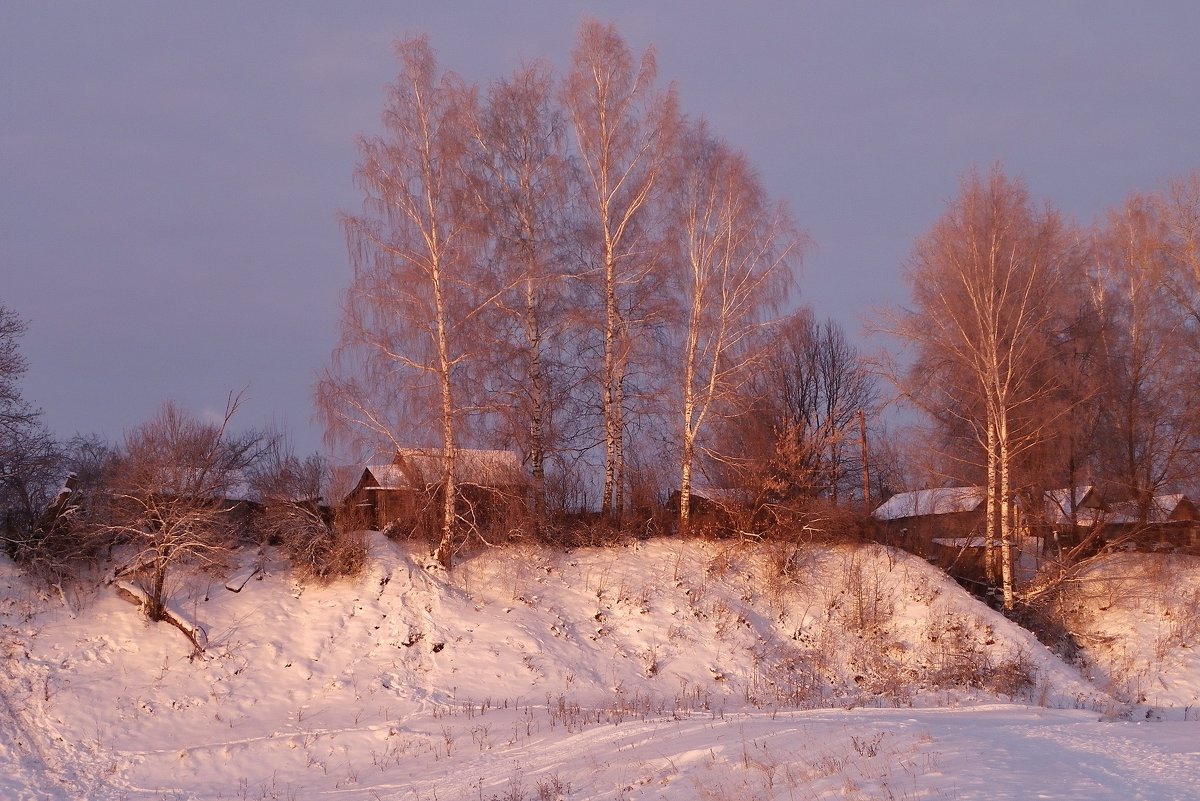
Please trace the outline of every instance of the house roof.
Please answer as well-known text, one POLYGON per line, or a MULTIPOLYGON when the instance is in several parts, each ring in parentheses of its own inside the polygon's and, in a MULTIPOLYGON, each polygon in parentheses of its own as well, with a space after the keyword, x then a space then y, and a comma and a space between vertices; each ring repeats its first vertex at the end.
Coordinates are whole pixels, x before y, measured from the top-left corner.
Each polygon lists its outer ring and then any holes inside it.
POLYGON ((1072 521, 1072 508, 1075 512, 1074 522, 1081 524, 1089 524, 1093 521, 1100 506, 1092 485, 1069 488, 1063 488, 1045 491, 1045 521, 1057 525, 1069 525, 1072 521))
MULTIPOLYGON (((439 483, 442 475, 443 453, 435 449, 399 449, 393 464, 371 465, 366 468, 373 482, 368 488, 389 489, 422 488, 439 483)), ((524 477, 518 453, 502 450, 458 449, 455 461, 455 479, 457 483, 491 487, 511 486, 522 483, 524 477)))
POLYGON ((929 489, 900 493, 891 497, 874 511, 873 518, 884 521, 931 515, 949 514, 975 511, 982 505, 985 499, 984 488, 976 486, 929 489))
POLYGON ((369 475, 370 480, 365 483, 365 489, 399 489, 411 487, 410 483, 398 466, 390 464, 382 465, 368 465, 364 471, 364 479, 369 475))
MULTIPOLYGON (((1146 515, 1145 522, 1149 524, 1159 524, 1168 522, 1172 519, 1180 505, 1186 502, 1191 503, 1184 494, 1157 495, 1152 499, 1146 515)), ((1106 519, 1108 523, 1118 525, 1132 525, 1140 522, 1140 511, 1136 502, 1123 502, 1112 505, 1106 519)))
POLYGON ((693 484, 689 491, 692 498, 701 498, 723 507, 736 507, 745 505, 751 501, 750 493, 743 488, 735 487, 719 487, 702 484, 693 484))

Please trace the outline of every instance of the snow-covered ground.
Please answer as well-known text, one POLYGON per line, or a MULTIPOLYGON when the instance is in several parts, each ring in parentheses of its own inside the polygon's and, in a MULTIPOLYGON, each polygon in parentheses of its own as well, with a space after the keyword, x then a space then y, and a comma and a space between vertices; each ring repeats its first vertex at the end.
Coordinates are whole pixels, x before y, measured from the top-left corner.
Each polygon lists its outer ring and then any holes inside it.
POLYGON ((1181 554, 1151 554, 1123 552, 1106 555, 1071 584, 1064 600, 1066 618, 1082 652, 1085 669, 1096 683, 1118 699, 1162 709, 1164 715, 1200 718, 1200 622, 1200 558, 1181 554))
MULTIPOLYGON (((1200 764, 1200 712, 1191 706, 1200 672, 1182 623, 1153 641, 1140 680, 1175 688, 1137 700, 1097 652, 1087 651, 1094 683, 920 560, 876 546, 826 548, 661 539, 605 549, 556 550, 523 545, 483 551, 462 561, 450 575, 426 569, 419 549, 375 537, 368 573, 328 587, 295 585, 280 561, 235 594, 218 578, 194 578, 176 596, 177 607, 207 629, 209 649, 197 659, 179 629, 147 622, 110 588, 39 592, 6 561, 0 567, 0 799, 403 799, 422 800, 943 798, 1196 799, 1200 764)), ((1113 646, 1134 617, 1111 606, 1088 617, 1088 636, 1113 646)), ((1195 581, 1187 563, 1176 574, 1195 581)))

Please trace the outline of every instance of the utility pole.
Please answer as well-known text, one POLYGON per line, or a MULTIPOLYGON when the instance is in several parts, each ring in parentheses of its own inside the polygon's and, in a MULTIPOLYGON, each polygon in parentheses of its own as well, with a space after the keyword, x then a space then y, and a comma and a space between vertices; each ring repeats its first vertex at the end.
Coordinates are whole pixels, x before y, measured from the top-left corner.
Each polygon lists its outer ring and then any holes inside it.
POLYGON ((864 511, 868 513, 871 511, 870 490, 870 478, 867 439, 865 417, 865 410, 859 409, 860 435, 860 439, 862 466, 863 482, 863 499, 864 511))

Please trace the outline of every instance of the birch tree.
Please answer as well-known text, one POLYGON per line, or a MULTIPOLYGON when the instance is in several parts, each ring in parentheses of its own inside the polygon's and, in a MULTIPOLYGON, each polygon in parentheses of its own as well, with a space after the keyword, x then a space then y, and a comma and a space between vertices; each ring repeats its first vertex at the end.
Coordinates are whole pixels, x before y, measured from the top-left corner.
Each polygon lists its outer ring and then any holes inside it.
POLYGON ((362 213, 343 217, 354 276, 345 297, 341 339, 330 368, 318 389, 318 403, 334 437, 360 443, 386 443, 391 450, 430 439, 441 449, 440 535, 433 557, 449 569, 461 526, 456 514, 459 493, 455 483, 459 440, 473 404, 463 385, 467 372, 478 358, 476 322, 488 299, 481 296, 478 274, 481 222, 468 177, 476 90, 454 74, 441 71, 425 37, 415 37, 397 43, 400 72, 387 97, 381 136, 361 140, 357 182, 365 196, 362 213))
MULTIPOLYGON (((1054 392, 1054 371, 1043 369, 1052 352, 1046 337, 1055 315, 1055 297, 1073 253, 1074 241, 1054 210, 1035 209, 1022 183, 1009 178, 996 166, 985 177, 973 171, 963 180, 959 195, 914 249, 908 273, 914 308, 900 316, 894 331, 917 346, 927 365, 934 363, 964 376, 982 414, 969 422, 983 451, 986 472, 987 546, 999 551, 1000 577, 1005 609, 1013 609, 1015 602, 1014 464, 1017 456, 1044 435, 1043 421, 1030 412, 1054 392)), ((908 376, 907 393, 919 403, 928 382, 919 371, 908 376)))
POLYGON ((477 196, 484 209, 490 268, 484 280, 497 291, 496 304, 488 318, 491 355, 486 379, 489 392, 504 399, 491 410, 500 430, 492 433, 506 443, 517 442, 530 468, 535 520, 542 524, 547 514, 546 468, 568 436, 569 423, 563 419, 571 370, 563 361, 564 338, 568 335, 566 294, 569 206, 569 168, 565 116, 555 101, 553 76, 547 66, 537 62, 490 86, 474 132, 476 151, 475 176, 477 196))
POLYGON ((703 123, 691 126, 679 143, 678 171, 671 183, 673 239, 679 249, 677 286, 682 332, 681 374, 680 530, 687 531, 696 450, 711 417, 741 394, 741 387, 752 378, 753 365, 763 353, 755 347, 762 329, 785 298, 792 281, 791 260, 799 258, 802 240, 783 206, 772 203, 745 158, 711 136, 703 123))
POLYGON ((653 50, 647 50, 637 62, 614 26, 587 19, 581 27, 561 97, 574 131, 582 172, 581 189, 586 216, 585 276, 599 295, 602 361, 598 383, 603 421, 604 459, 602 514, 608 521, 619 521, 624 507, 624 462, 627 374, 640 321, 633 314, 636 302, 631 296, 643 288, 657 266, 651 255, 653 238, 649 215, 652 196, 659 183, 678 117, 673 89, 662 93, 655 88, 656 66, 653 50))

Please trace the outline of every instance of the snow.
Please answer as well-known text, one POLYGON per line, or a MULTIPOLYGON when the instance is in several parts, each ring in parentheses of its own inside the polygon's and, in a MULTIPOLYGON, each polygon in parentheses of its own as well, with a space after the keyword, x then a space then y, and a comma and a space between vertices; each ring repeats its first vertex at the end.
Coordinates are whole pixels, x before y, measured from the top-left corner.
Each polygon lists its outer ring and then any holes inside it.
POLYGON ((1103 557, 1077 578, 1064 601, 1075 637, 1083 648, 1085 667, 1099 685, 1120 700, 1174 710, 1189 710, 1190 717, 1200 718, 1200 558, 1183 554, 1151 554, 1120 551, 1103 557))
MULTIPOLYGON (((1084 652, 1092 681, 920 560, 879 546, 795 546, 766 542, 652 540, 607 548, 562 549, 517 545, 466 555, 451 574, 426 569, 424 549, 374 536, 366 575, 326 587, 297 585, 277 559, 230 592, 223 577, 197 574, 177 590, 171 607, 209 632, 208 648, 199 657, 178 629, 148 622, 110 589, 86 584, 66 589, 75 617, 55 592, 42 592, 0 559, 0 799, 485 799, 714 799, 923 798, 1190 799, 1200 772, 1200 714, 1194 705, 1200 674, 1178 604, 1147 643, 1132 683, 1105 654, 1136 651, 1130 624, 1146 637, 1163 606, 1079 603, 1090 635, 1110 650, 1084 652), (1140 693, 1152 681, 1171 689, 1140 693)), ((1198 565, 1176 556, 1171 577, 1195 582, 1198 565)), ((1128 564, 1106 569, 1124 577, 1128 564)))
POLYGON ((226 589, 232 592, 240 592, 253 577, 259 574, 262 570, 262 564, 253 564, 239 570, 228 578, 224 585, 226 589))

